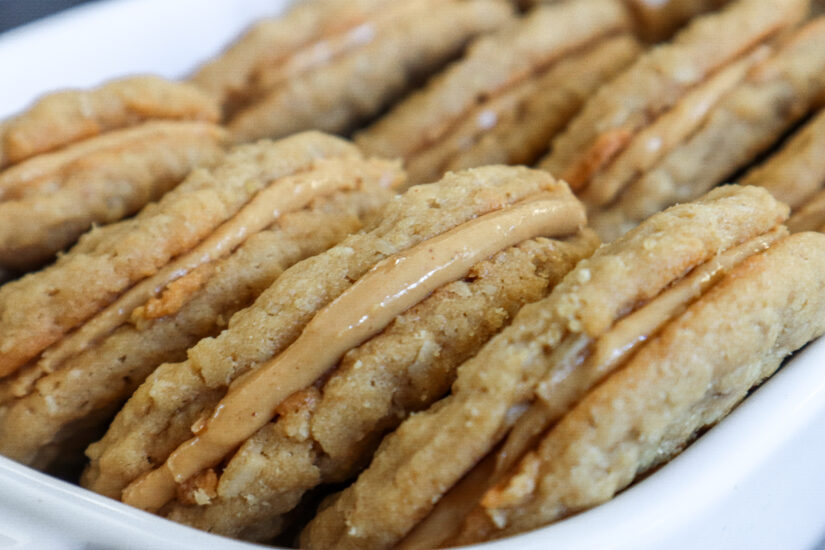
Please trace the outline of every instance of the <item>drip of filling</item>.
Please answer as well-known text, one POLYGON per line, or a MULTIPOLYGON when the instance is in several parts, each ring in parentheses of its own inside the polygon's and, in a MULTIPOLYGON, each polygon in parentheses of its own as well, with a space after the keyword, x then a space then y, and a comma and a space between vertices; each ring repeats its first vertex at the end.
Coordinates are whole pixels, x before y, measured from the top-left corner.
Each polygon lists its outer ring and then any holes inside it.
POLYGON ((135 285, 117 300, 72 334, 66 336, 59 345, 43 353, 42 358, 27 372, 22 373, 16 384, 15 394, 25 395, 33 382, 44 373, 53 372, 65 361, 87 349, 95 342, 128 321, 135 310, 161 294, 173 282, 183 277, 197 268, 228 256, 250 236, 268 227, 283 213, 298 210, 305 207, 318 197, 354 189, 358 182, 350 174, 352 158, 318 159, 312 169, 281 178, 259 192, 232 218, 219 227, 208 237, 192 250, 176 259, 152 276, 135 285))
POLYGON ((500 250, 538 236, 558 236, 572 233, 585 223, 582 207, 571 195, 543 193, 536 197, 476 218, 378 263, 351 287, 314 317, 297 340, 282 353, 236 383, 218 405, 210 418, 193 426, 195 437, 179 447, 162 467, 148 473, 131 484, 123 493, 123 502, 148 510, 156 510, 174 497, 176 484, 184 482, 205 469, 217 464, 241 443, 272 419, 279 404, 293 393, 310 385, 338 362, 344 353, 383 330, 397 315, 421 301, 434 290, 465 275, 472 266, 500 250))

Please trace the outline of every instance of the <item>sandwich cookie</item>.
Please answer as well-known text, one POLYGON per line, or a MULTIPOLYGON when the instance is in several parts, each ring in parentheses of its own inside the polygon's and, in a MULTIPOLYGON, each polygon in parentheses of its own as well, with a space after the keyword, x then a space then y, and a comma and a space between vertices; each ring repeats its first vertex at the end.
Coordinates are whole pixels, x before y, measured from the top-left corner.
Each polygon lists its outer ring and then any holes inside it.
POLYGON ((311 132, 284 140, 238 147, 213 169, 197 169, 185 182, 133 219, 92 231, 52 266, 5 285, 0 290, 0 328, 4 377, 0 381, 0 452, 14 459, 44 469, 54 461, 75 459, 63 451, 90 443, 85 431, 106 421, 147 375, 163 362, 184 360, 187 347, 222 330, 233 313, 247 306, 289 266, 330 247, 355 230, 393 196, 392 188, 403 183, 403 174, 395 162, 366 159, 348 142, 311 132))
POLYGON ((477 39, 469 48, 464 58, 450 66, 421 90, 399 104, 375 124, 356 135, 356 141, 365 151, 391 158, 403 158, 412 183, 434 181, 447 171, 494 163, 513 164, 531 164, 546 151, 552 137, 563 128, 596 89, 630 63, 642 49, 629 32, 630 20, 619 0, 583 0, 538 8, 494 33, 477 39))
POLYGON ((300 130, 316 129, 345 134, 376 114, 407 89, 457 55, 472 37, 496 28, 511 18, 512 8, 502 0, 409 0, 402 2, 390 0, 313 0, 298 3, 282 17, 260 22, 218 58, 205 64, 190 80, 214 96, 223 106, 226 123, 235 141, 249 141, 264 137, 282 137, 300 130))
MULTIPOLYGON (((800 21, 807 13, 808 2, 804 0, 738 0, 722 10, 695 19, 670 42, 661 45, 644 54, 623 73, 597 91, 563 133, 553 141, 551 152, 539 165, 567 182, 595 214, 622 198, 623 191, 651 172, 700 129, 712 108, 745 78, 748 70, 769 54, 763 45, 800 21)), ((616 234, 603 229, 603 240, 611 240, 616 234)), ((645 209, 647 215, 664 208, 668 203, 655 210, 645 209)))
POLYGON ((767 150, 818 104, 825 88, 825 18, 817 18, 770 48, 770 55, 750 68, 742 81, 729 91, 707 115, 695 133, 663 157, 656 165, 630 183, 610 202, 591 206, 593 225, 606 240, 614 237, 653 213, 673 203, 690 200, 729 178, 767 150))
POLYGON ((88 450, 93 461, 83 480, 84 485, 134 505, 205 530, 255 540, 267 539, 284 528, 285 517, 307 491, 319 485, 349 479, 364 465, 383 435, 413 411, 425 408, 448 390, 458 365, 503 327, 522 304, 541 298, 582 257, 590 254, 597 243, 592 232, 582 231, 584 210, 565 185, 542 173, 521 168, 492 167, 450 174, 439 183, 414 187, 388 205, 373 228, 291 268, 250 307, 236 315, 225 332, 190 349, 187 362, 160 367, 134 395, 115 420, 106 436, 88 450))
POLYGON ((143 76, 114 81, 92 90, 58 92, 42 98, 28 110, 0 125, 0 271, 21 272, 37 268, 74 243, 80 235, 93 226, 111 223, 133 214, 180 183, 195 166, 211 166, 222 157, 226 133, 215 124, 220 116, 217 104, 208 96, 192 86, 149 76, 143 76))
MULTIPOLYGON (((605 502, 634 481, 672 458, 704 431, 724 418, 756 386, 772 374, 787 356, 824 332, 823 314, 825 307, 825 236, 818 233, 797 233, 768 244, 728 269, 728 273, 661 329, 658 335, 641 345, 613 374, 589 392, 544 435, 538 444, 484 496, 465 520, 459 535, 450 542, 460 544, 497 538, 536 528, 605 502)), ((658 307, 658 298, 644 307, 658 307)))

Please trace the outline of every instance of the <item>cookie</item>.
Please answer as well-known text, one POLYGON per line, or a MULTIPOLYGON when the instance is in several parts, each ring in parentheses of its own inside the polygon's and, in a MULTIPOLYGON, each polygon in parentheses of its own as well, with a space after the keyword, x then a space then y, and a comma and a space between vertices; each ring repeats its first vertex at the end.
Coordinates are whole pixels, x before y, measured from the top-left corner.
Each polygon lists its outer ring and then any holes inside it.
POLYGON ((151 120, 181 120, 215 122, 220 116, 218 106, 208 97, 194 87, 153 76, 138 76, 112 81, 92 90, 70 90, 52 93, 40 99, 25 112, 5 121, 0 128, 0 169, 25 160, 110 131, 133 126, 151 120))
POLYGON ((582 233, 583 209, 565 186, 543 173, 522 168, 490 167, 447 175, 440 183, 414 187, 388 205, 372 230, 351 237, 329 251, 291 267, 249 308, 235 315, 225 332, 190 349, 188 361, 159 368, 126 404, 103 439, 88 449, 92 462, 82 481, 86 487, 206 530, 252 539, 266 539, 283 528, 284 517, 312 487, 349 478, 364 464, 383 434, 407 415, 441 397, 454 377, 455 367, 505 325, 523 303, 540 298, 578 261, 597 245, 592 233, 582 233))
POLYGON ((260 23, 217 59, 208 63, 193 76, 192 82, 211 92, 223 104, 228 128, 236 141, 248 141, 263 137, 281 137, 297 131, 315 128, 336 133, 346 133, 362 122, 377 114, 410 86, 458 54, 470 38, 499 26, 510 18, 512 8, 501 0, 414 0, 403 2, 384 0, 317 0, 299 3, 281 18, 260 23))
MULTIPOLYGON (((0 454, 43 469, 56 460, 67 461, 66 445, 76 446, 85 430, 108 419, 114 411, 160 363, 185 359, 186 349, 223 329, 231 315, 249 304, 290 265, 327 249, 355 231, 393 195, 392 188, 403 182, 403 174, 395 162, 364 158, 352 145, 320 134, 306 134, 279 143, 265 142, 241 147, 228 154, 224 161, 209 171, 195 173, 174 193, 133 220, 94 231, 53 267, 15 282, 5 296, 7 306, 26 297, 19 294, 50 283, 53 298, 37 305, 60 319, 62 302, 74 291, 89 299, 97 298, 61 281, 81 272, 94 249, 96 270, 125 268, 118 265, 120 246, 116 239, 144 235, 143 246, 160 246, 163 239, 175 240, 184 231, 187 215, 175 215, 177 207, 192 206, 193 195, 216 203, 211 229, 154 268, 135 277, 131 285, 98 299, 98 310, 87 313, 86 321, 48 346, 13 375, 0 380, 0 454), (223 193, 233 201, 213 201, 223 193), (155 233, 162 218, 164 234, 155 233)), ((134 260, 149 254, 146 250, 127 250, 134 260)), ((9 320, 4 329, 18 330, 9 320)))
POLYGON ((815 106, 825 89, 825 17, 814 20, 770 48, 770 54, 749 69, 744 79, 723 96, 719 102, 708 112, 695 132, 682 143, 664 155, 656 165, 634 179, 609 202, 590 205, 593 226, 605 240, 613 238, 653 213, 677 202, 691 200, 732 176, 766 151, 815 106))
POLYGON ((648 0, 624 0, 628 7, 634 13, 637 24, 638 33, 648 41, 655 42, 666 39, 691 19, 704 13, 721 8, 729 2, 729 0, 669 0, 652 2, 648 0))
POLYGON ((218 105, 195 87, 148 76, 113 81, 93 90, 56 92, 41 99, 25 112, 5 122, 0 129, 0 252, 0 270, 22 272, 38 267, 75 242, 79 236, 94 225, 111 223, 133 214, 181 182, 194 167, 212 165, 222 157, 226 133, 215 124, 219 118, 218 105))
POLYGON ((737 0, 725 9, 696 19, 671 41, 647 52, 621 74, 596 92, 570 124, 553 142, 551 152, 539 165, 568 182, 591 208, 600 207, 610 202, 640 174, 648 173, 675 147, 695 133, 701 126, 705 113, 739 81, 739 75, 760 59, 763 44, 804 18, 808 3, 804 0, 737 0))
MULTIPOLYGON (((698 203, 682 205, 653 217, 622 240, 602 247, 591 257, 582 261, 544 300, 525 306, 507 327, 460 367, 449 396, 402 423, 382 444, 359 479, 323 506, 301 535, 301 545, 313 548, 388 548, 398 543, 427 516, 442 496, 513 431, 512 439, 530 441, 531 425, 550 421, 578 401, 587 390, 663 327, 726 271, 718 259, 723 251, 761 247, 781 237, 787 209, 762 189, 729 187, 715 191, 698 203), (662 297, 667 305, 648 315, 642 305, 659 302, 662 297), (521 417, 533 422, 520 426, 521 417), (706 276, 690 277, 695 271, 706 276)), ((504 458, 514 456, 502 450, 504 458)))
POLYGON ((531 164, 546 150, 553 135, 562 129, 596 88, 616 74, 639 53, 640 47, 627 31, 631 23, 622 5, 618 0, 585 0, 538 8, 495 33, 477 39, 469 48, 464 58, 449 67, 426 87, 399 104, 375 124, 356 135, 356 142, 366 151, 388 157, 404 159, 411 183, 434 181, 447 171, 494 163, 531 164))
POLYGON ((809 199, 807 203, 796 211, 788 221, 788 226, 790 230, 795 232, 808 231, 814 231, 825 232, 825 191, 821 191, 809 199))
MULTIPOLYGON (((720 8, 730 0, 657 0, 652 2, 648 0, 622 0, 633 16, 635 29, 639 36, 649 42, 657 42, 668 38, 683 25, 697 15, 720 8)), ((522 7, 528 7, 543 4, 559 3, 567 0, 520 0, 516 3, 522 7)))
POLYGON ((481 504, 468 517, 455 543, 487 540, 535 528, 605 502, 632 482, 676 455, 702 431, 718 422, 756 386, 775 371, 785 357, 825 331, 822 318, 825 258, 825 236, 817 233, 799 233, 783 239, 741 262, 617 371, 588 394, 547 433, 536 448, 528 452, 516 468, 482 497, 481 504))
POLYGON ((825 185, 825 159, 821 153, 825 144, 825 110, 823 110, 788 139, 780 149, 759 165, 750 169, 738 182, 744 185, 758 185, 766 188, 779 200, 785 202, 795 211, 806 205, 825 185))

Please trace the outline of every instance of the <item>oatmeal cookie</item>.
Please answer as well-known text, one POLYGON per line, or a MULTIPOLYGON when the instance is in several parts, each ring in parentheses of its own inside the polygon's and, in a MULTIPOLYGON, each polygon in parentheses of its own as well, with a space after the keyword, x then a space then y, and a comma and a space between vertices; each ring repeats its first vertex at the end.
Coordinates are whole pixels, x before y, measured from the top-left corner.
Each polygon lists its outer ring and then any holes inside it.
POLYGON ((0 128, 0 264, 1 270, 22 272, 38 267, 75 242, 79 236, 93 226, 115 222, 136 212, 180 183, 194 167, 212 165, 221 159, 227 138, 225 132, 215 124, 219 118, 218 106, 213 100, 193 86, 167 81, 157 77, 145 76, 113 81, 93 90, 58 92, 44 97, 25 112, 5 122, 0 128))
MULTIPOLYGON (((247 306, 289 266, 328 248, 360 228, 363 222, 389 200, 404 178, 398 163, 364 158, 353 146, 330 137, 310 133, 281 143, 265 142, 237 148, 212 170, 196 174, 160 204, 132 221, 97 230, 51 268, 23 279, 6 296, 8 305, 26 296, 12 296, 14 290, 21 293, 48 283, 53 290, 52 298, 37 305, 60 320, 65 302, 73 292, 98 304, 98 311, 88 310, 86 321, 50 344, 15 373, 0 380, 0 453, 38 468, 69 459, 67 447, 77 448, 84 431, 110 418, 114 411, 160 363, 185 359, 186 349, 223 329, 232 314, 247 306), (137 272, 130 285, 101 298, 60 281, 85 272, 84 265, 97 263, 126 272, 125 260, 140 260, 149 250, 130 251, 132 258, 122 258, 117 237, 143 235, 146 239, 131 244, 160 248, 186 231, 187 216, 175 213, 182 206, 192 206, 190 193, 214 199, 224 192, 231 201, 215 201, 211 228, 204 227, 199 241, 168 255, 165 265, 158 262, 152 272, 137 272), (159 219, 163 219, 164 234, 155 234, 159 219), (88 240, 97 240, 93 260, 88 240)), ((15 331, 11 318, 4 328, 15 331)), ((148 266, 136 264, 135 269, 144 270, 148 266)))
POLYGON ((752 389, 772 374, 789 355, 825 331, 823 316, 825 280, 825 236, 818 233, 799 233, 780 239, 742 261, 684 310, 613 374, 588 393, 572 410, 563 416, 498 484, 484 495, 451 543, 459 544, 496 538, 535 528, 605 502, 636 479, 675 456, 701 432, 725 417, 752 389))
POLYGON ((456 366, 504 326, 523 303, 541 298, 576 262, 597 246, 593 234, 581 231, 584 210, 565 185, 542 173, 522 168, 490 167, 447 175, 440 183, 414 187, 389 204, 373 228, 289 269, 249 307, 234 316, 225 332, 190 349, 187 362, 161 366, 126 404, 103 439, 88 449, 92 462, 82 481, 87 487, 203 529, 255 540, 266 538, 283 529, 284 517, 307 491, 322 484, 345 480, 359 471, 384 433, 412 412, 426 407, 449 389, 456 366))
MULTIPOLYGON (((721 97, 720 101, 708 111, 692 134, 662 157, 655 166, 637 175, 617 194, 589 202, 592 224, 606 241, 614 238, 648 216, 674 203, 691 200, 732 176, 768 149, 816 106, 825 88, 825 18, 817 18, 770 47, 768 55, 749 68, 742 81, 721 97)), ((589 188, 582 196, 595 196, 595 189, 589 188)))
POLYGON ((403 158, 412 183, 433 181, 447 171, 498 162, 510 164, 531 164, 546 150, 553 135, 562 129, 596 88, 616 74, 639 53, 640 47, 627 31, 631 23, 620 1, 614 0, 584 0, 552 6, 539 7, 493 34, 477 39, 469 48, 464 58, 449 67, 423 90, 412 95, 372 126, 356 135, 356 141, 365 151, 393 158, 403 158))
POLYGON ((588 202, 599 205, 610 201, 634 174, 647 172, 676 145, 694 132, 703 120, 701 116, 737 79, 733 76, 724 79, 719 73, 733 66, 757 62, 760 46, 800 21, 807 14, 808 0, 738 0, 722 10, 696 19, 672 40, 649 51, 607 85, 598 90, 564 132, 553 141, 551 154, 541 162, 540 166, 568 182, 577 193, 589 193, 588 202), (661 117, 673 111, 677 113, 652 136, 639 135, 661 117), (686 97, 695 106, 678 116, 678 104, 686 97), (716 84, 704 94, 695 87, 706 82, 712 75, 716 84), (604 174, 612 169, 620 172, 618 183, 604 174), (609 179, 608 184, 600 183, 599 179, 609 179))
POLYGON ((192 81, 211 93, 223 104, 227 126, 236 141, 247 141, 262 137, 277 137, 312 128, 338 133, 350 132, 357 124, 376 115, 410 86, 458 54, 470 38, 499 26, 510 18, 512 9, 503 0, 408 0, 404 2, 384 0, 315 0, 298 3, 283 17, 259 23, 219 58, 208 63, 193 76, 192 81))

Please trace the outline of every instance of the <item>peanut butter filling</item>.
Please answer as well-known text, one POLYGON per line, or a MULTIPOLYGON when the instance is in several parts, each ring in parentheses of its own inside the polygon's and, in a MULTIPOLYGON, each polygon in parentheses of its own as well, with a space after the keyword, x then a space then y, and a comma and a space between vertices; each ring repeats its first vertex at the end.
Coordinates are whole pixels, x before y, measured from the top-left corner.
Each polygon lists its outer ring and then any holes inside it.
MULTIPOLYGON (((219 227, 195 248, 174 260, 152 276, 139 282, 109 306, 74 332, 68 335, 56 346, 43 352, 41 359, 20 373, 12 391, 18 397, 27 394, 35 381, 45 374, 57 370, 65 361, 89 348, 102 338, 130 320, 135 311, 161 295, 172 284, 198 268, 228 256, 250 236, 268 227, 284 213, 304 208, 318 197, 354 189, 358 182, 351 174, 352 158, 318 159, 311 169, 281 178, 260 191, 232 218, 219 227)), ((387 185, 394 183, 388 180, 387 185)))
POLYGON ((124 490, 123 501, 139 508, 157 510, 174 497, 176 486, 202 471, 217 464, 241 443, 272 419, 280 403, 294 393, 310 385, 338 362, 346 351, 359 345, 384 329, 397 315, 421 301, 434 290, 465 275, 471 266, 500 250, 538 236, 566 235, 576 231, 585 221, 581 205, 569 195, 542 193, 536 197, 476 218, 378 263, 351 287, 316 315, 295 342, 283 352, 234 384, 209 418, 193 426, 194 437, 175 450, 163 466, 142 476, 124 490))

